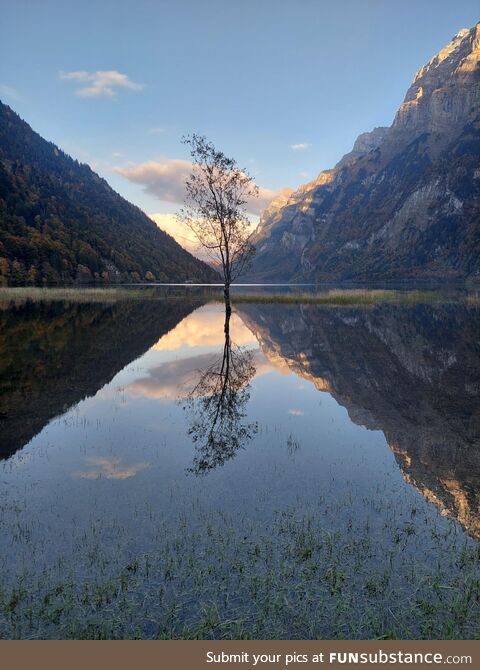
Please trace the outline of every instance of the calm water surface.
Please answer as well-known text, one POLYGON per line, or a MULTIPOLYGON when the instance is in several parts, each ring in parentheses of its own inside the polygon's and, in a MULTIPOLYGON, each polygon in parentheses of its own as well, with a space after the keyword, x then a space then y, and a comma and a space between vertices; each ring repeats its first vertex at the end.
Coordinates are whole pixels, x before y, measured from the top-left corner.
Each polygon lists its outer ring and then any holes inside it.
POLYGON ((274 304, 237 304, 231 319, 226 347, 223 305, 188 299, 84 304, 49 302, 1 305, 0 320, 0 635, 6 637, 333 637, 454 637, 479 635, 480 565, 480 313, 477 305, 466 301, 356 307, 274 304))

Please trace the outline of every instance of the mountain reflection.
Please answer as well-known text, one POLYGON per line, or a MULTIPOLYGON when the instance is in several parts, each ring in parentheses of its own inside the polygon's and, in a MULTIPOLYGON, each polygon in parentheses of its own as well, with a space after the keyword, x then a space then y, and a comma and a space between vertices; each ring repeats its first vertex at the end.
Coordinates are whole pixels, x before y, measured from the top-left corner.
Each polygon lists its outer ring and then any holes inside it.
POLYGON ((440 508, 441 513, 454 515, 473 536, 480 537, 480 313, 476 306, 465 304, 420 304, 412 306, 381 305, 373 309, 339 308, 321 308, 310 305, 242 305, 238 310, 244 321, 255 334, 265 355, 274 363, 281 361, 298 375, 313 382, 319 390, 328 391, 347 411, 352 420, 371 429, 382 429, 406 480, 440 508))
MULTIPOLYGON (((154 413, 159 402, 172 403, 180 397, 189 436, 195 447, 191 471, 197 474, 209 472, 227 462, 256 435, 257 427, 247 411, 253 377, 276 370, 282 373, 290 371, 330 394, 345 407, 351 420, 368 428, 382 430, 406 481, 414 486, 444 514, 454 515, 471 535, 480 539, 480 312, 474 304, 456 303, 403 305, 383 304, 370 308, 275 304, 239 304, 230 318, 217 304, 197 309, 200 303, 186 299, 149 302, 130 301, 107 303, 27 302, 20 305, 0 305, 0 458, 6 458, 29 442, 48 422, 88 396, 92 396, 128 364, 152 348, 149 366, 125 386, 125 394, 158 402, 148 406, 154 413), (257 340, 261 351, 250 348, 257 340)), ((100 455, 75 472, 80 479, 129 479, 148 467, 148 459, 120 460, 100 455)), ((293 397, 287 414, 300 422, 310 421, 293 397)), ((299 448, 293 440, 288 448, 299 448)))
POLYGON ((7 458, 28 443, 53 418, 63 413, 86 397, 92 396, 130 362, 144 353, 198 306, 198 302, 183 300, 155 302, 132 301, 106 303, 26 302, 22 304, 0 303, 0 458, 7 458))
POLYGON ((239 449, 251 439, 257 431, 257 423, 245 421, 247 415, 246 406, 250 396, 250 381, 255 376, 254 352, 233 343, 230 334, 231 313, 226 310, 223 333, 224 341, 221 354, 205 368, 197 371, 199 377, 197 382, 186 398, 181 401, 186 414, 189 427, 188 433, 196 447, 196 453, 191 471, 197 474, 205 473, 222 465, 236 454, 239 449))

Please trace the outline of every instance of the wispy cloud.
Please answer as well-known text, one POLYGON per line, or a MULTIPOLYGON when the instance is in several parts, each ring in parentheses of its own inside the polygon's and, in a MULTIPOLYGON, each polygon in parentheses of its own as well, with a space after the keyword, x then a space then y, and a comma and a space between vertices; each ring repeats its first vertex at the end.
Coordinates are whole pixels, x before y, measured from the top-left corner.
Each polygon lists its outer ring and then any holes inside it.
POLYGON ((154 127, 147 130, 147 134, 152 135, 158 134, 162 134, 165 132, 165 128, 161 127, 154 127))
MULTIPOLYGON (((152 161, 130 166, 114 168, 117 173, 125 177, 130 181, 142 185, 146 193, 150 194, 162 201, 182 204, 185 199, 185 182, 192 169, 192 163, 186 160, 176 159, 169 159, 162 162, 156 162, 152 161)), ((275 196, 274 192, 267 188, 259 187, 259 198, 252 198, 247 204, 247 210, 253 214, 259 214, 275 196)))
POLYGON ((115 171, 125 177, 131 182, 141 184, 147 193, 156 197, 160 200, 175 203, 183 203, 185 194, 185 182, 192 169, 192 163, 186 160, 174 159, 170 159, 163 162, 158 162, 152 161, 124 167, 114 167, 115 171))
POLYGON ((20 97, 17 90, 13 87, 7 85, 1 84, 0 85, 0 96, 16 101, 20 99, 20 97))
POLYGON ((82 70, 83 71, 60 72, 58 77, 62 80, 75 82, 79 87, 75 90, 77 96, 84 97, 101 97, 99 96, 114 97, 119 89, 123 88, 134 91, 139 91, 143 89, 144 85, 131 80, 126 74, 113 70, 90 72, 82 70))
POLYGON ((290 148, 294 151, 303 151, 307 149, 311 146, 310 143, 302 142, 304 143, 298 143, 290 145, 290 148))

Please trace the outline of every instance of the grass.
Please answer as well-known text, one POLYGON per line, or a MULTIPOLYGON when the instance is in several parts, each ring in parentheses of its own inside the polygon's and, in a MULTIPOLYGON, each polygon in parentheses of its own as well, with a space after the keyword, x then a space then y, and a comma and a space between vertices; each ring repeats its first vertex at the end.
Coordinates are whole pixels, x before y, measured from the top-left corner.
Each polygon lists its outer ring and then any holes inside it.
POLYGON ((19 287, 2 287, 0 290, 0 302, 13 302, 19 304, 29 301, 62 301, 83 303, 96 302, 115 302, 120 300, 135 299, 145 299, 152 296, 152 289, 105 288, 99 287, 93 288, 19 287))
MULTIPOLYGON (((0 287, 0 303, 10 303, 21 304, 28 301, 61 301, 81 303, 96 302, 112 302, 128 300, 141 300, 150 301, 183 299, 196 300, 202 303, 209 302, 218 302, 221 298, 220 287, 216 289, 212 287, 159 287, 131 288, 121 287, 105 288, 101 287, 91 288, 0 287)), ((437 291, 361 289, 334 289, 318 292, 307 292, 263 293, 259 292, 243 293, 233 289, 231 294, 233 303, 274 304, 305 304, 347 306, 372 306, 383 303, 402 304, 410 304, 441 301, 440 302, 465 300, 472 304, 478 304, 480 297, 476 294, 448 294, 437 291)))
POLYGON ((414 290, 406 291, 384 290, 350 289, 334 289, 320 293, 296 293, 259 295, 255 294, 233 294, 232 299, 234 303, 251 303, 306 304, 346 306, 369 306, 384 303, 407 304, 449 300, 453 299, 435 291, 422 291, 414 290))

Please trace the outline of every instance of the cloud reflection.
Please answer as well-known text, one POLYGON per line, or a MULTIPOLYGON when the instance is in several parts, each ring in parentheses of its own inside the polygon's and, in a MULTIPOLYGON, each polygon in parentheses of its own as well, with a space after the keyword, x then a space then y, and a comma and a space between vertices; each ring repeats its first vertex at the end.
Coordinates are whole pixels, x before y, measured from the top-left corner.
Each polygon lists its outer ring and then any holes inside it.
POLYGON ((142 462, 127 465, 123 463, 123 459, 116 457, 93 457, 85 459, 90 467, 84 471, 78 471, 74 473, 75 477, 81 479, 95 480, 101 478, 117 480, 124 480, 132 477, 150 466, 146 463, 142 462))
MULTIPOLYGON (((190 393, 199 381, 202 370, 211 366, 218 357, 218 351, 166 362, 149 370, 148 375, 131 383, 125 387, 125 391, 131 395, 160 400, 175 400, 180 396, 190 393)), ((277 370, 260 351, 256 350, 253 354, 253 360, 256 370, 256 377, 277 370)))
MULTIPOLYGON (((200 308, 185 318, 172 330, 161 338, 153 348, 158 351, 175 351, 183 347, 191 348, 205 346, 212 346, 219 347, 223 345, 224 305, 209 305, 200 308)), ((245 326, 238 314, 234 313, 231 318, 231 327, 232 337, 238 345, 257 345, 257 340, 250 330, 245 326)))

